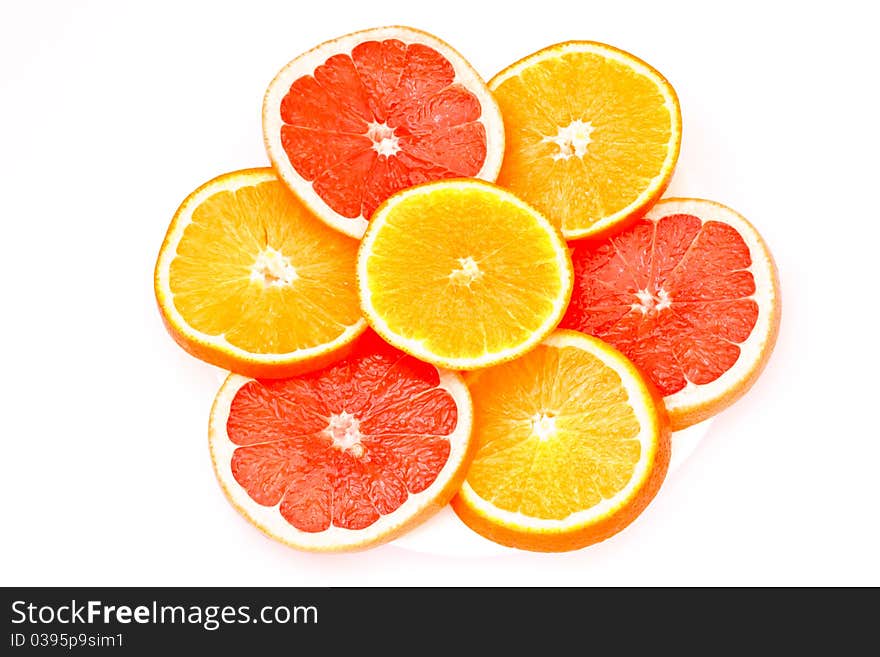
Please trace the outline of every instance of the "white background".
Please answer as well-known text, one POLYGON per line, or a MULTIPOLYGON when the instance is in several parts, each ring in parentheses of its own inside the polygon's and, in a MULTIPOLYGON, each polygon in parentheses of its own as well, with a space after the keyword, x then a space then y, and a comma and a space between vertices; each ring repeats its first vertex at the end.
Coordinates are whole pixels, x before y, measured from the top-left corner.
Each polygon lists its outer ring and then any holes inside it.
POLYGON ((877 38, 862 2, 807 3, 559 2, 392 1, 183 3, 3 2, 0 12, 0 270, 2 285, 0 412, 1 585, 267 585, 578 584, 583 585, 880 584, 880 476, 878 292, 878 166, 877 38), (519 553, 488 558, 454 558, 420 554, 392 545, 353 555, 304 555, 267 540, 228 505, 213 477, 206 442, 207 415, 222 373, 183 354, 163 331, 152 293, 152 266, 169 219, 184 196, 203 181, 228 170, 266 164, 260 125, 261 97, 272 75, 293 56, 324 40, 358 29, 399 22, 431 31, 457 47, 486 78, 531 51, 565 39, 602 40, 642 56, 666 75, 678 91, 685 121, 682 151, 670 194, 710 197, 736 208, 756 224, 773 249, 781 272, 784 311, 778 346, 764 375, 746 398, 718 418, 692 458, 669 478, 651 507, 627 531, 595 547, 559 556, 519 553))

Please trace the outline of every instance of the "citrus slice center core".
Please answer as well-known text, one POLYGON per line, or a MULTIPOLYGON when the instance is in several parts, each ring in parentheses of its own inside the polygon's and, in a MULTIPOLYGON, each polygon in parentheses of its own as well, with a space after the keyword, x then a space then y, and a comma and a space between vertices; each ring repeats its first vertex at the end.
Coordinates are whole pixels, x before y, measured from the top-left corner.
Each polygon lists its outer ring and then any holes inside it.
POLYGON ((401 150, 398 137, 396 136, 394 128, 388 126, 386 122, 374 122, 368 124, 367 138, 371 140, 373 149, 380 155, 388 157, 394 156, 401 150))
POLYGON ((565 126, 558 126, 556 136, 543 136, 543 141, 556 144, 560 150, 552 155, 553 160, 566 160, 574 156, 581 158, 586 154, 588 147, 592 140, 591 136, 595 128, 589 121, 585 122, 577 119, 565 126))
POLYGON ((640 289, 634 293, 637 299, 631 306, 632 310, 637 311, 645 315, 652 315, 656 314, 672 305, 672 300, 665 289, 659 288, 655 293, 648 289, 640 289))
POLYGON ((532 434, 538 438, 539 442, 546 442, 556 436, 557 428, 555 417, 552 413, 541 412, 533 416, 531 420, 532 426, 532 434))
POLYGON ((449 275, 450 281, 455 284, 468 287, 475 281, 480 278, 483 274, 475 260, 470 256, 456 259, 461 267, 453 269, 449 275))
POLYGON ((359 425, 359 421, 355 415, 343 411, 339 414, 334 413, 330 415, 326 433, 331 438, 333 447, 350 454, 356 458, 364 456, 365 450, 361 441, 362 436, 359 425))
POLYGON ((289 259, 279 251, 270 246, 266 246, 257 256, 250 270, 250 280, 268 287, 277 287, 288 286, 300 278, 289 259))

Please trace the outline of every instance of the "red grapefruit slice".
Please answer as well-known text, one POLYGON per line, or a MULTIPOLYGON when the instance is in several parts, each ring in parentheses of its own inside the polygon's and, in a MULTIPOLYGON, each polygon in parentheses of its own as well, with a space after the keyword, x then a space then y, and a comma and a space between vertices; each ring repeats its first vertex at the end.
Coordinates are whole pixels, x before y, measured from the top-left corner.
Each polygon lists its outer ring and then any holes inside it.
POLYGON ((768 248, 754 227, 736 212, 720 204, 700 199, 667 199, 657 203, 644 218, 625 231, 609 239, 574 244, 572 256, 576 278, 572 301, 560 326, 579 330, 607 341, 628 356, 656 386, 663 397, 675 431, 715 415, 741 397, 758 378, 774 346, 781 317, 776 267, 768 248))
POLYGON ((231 374, 218 392, 210 417, 209 442, 215 472, 228 499, 248 520, 272 538, 299 549, 317 551, 360 550, 392 539, 446 505, 461 485, 471 454, 472 407, 469 394, 458 374, 433 367, 390 347, 373 334, 366 334, 347 358, 323 370, 288 379, 259 380, 231 374))
POLYGON ((443 178, 475 177, 494 182, 499 172, 504 150, 504 132, 500 111, 486 84, 459 53, 432 35, 408 27, 384 27, 357 32, 329 41, 294 59, 279 72, 268 87, 263 106, 263 129, 268 156, 284 181, 324 222, 350 236, 360 238, 373 211, 391 194, 413 185, 443 178))

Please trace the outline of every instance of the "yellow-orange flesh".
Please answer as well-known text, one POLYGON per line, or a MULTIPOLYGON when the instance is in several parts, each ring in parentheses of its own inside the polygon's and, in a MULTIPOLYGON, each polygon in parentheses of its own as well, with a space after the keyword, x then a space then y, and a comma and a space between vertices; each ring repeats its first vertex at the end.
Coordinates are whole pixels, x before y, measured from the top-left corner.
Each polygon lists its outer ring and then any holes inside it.
POLYGON ((489 82, 504 116, 507 148, 497 183, 513 191, 547 216, 570 239, 589 236, 643 211, 664 191, 678 156, 681 123, 676 94, 661 75, 638 59, 605 45, 576 41, 543 50, 503 71, 489 82))

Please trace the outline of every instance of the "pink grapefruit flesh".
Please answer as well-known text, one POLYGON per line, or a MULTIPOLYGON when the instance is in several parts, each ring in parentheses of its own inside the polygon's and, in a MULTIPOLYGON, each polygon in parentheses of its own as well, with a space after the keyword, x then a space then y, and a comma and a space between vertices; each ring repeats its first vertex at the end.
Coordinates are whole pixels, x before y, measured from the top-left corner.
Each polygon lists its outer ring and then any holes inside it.
POLYGON ((211 443, 220 480, 235 505, 253 520, 250 510, 269 517, 272 525, 260 527, 285 542, 308 549, 342 549, 370 545, 429 508, 444 506, 454 494, 469 440, 470 399, 457 374, 440 370, 388 346, 374 335, 363 337, 350 356, 324 370, 288 379, 260 380, 237 377, 223 386, 212 414, 211 443))
POLYGON ((323 45, 293 61, 272 82, 264 106, 264 132, 271 160, 292 189, 335 227, 358 238, 375 209, 391 195, 410 186, 443 178, 476 177, 495 180, 503 151, 503 131, 497 105, 483 82, 459 54, 433 36, 408 28, 381 28, 343 37, 323 45))
POLYGON ((779 317, 775 266, 763 240, 747 221, 723 205, 697 199, 670 199, 659 202, 644 218, 612 238, 574 243, 572 257, 576 280, 572 301, 560 326, 579 330, 605 340, 628 356, 664 396, 676 430, 715 413, 744 392, 761 370, 774 343, 779 317))

